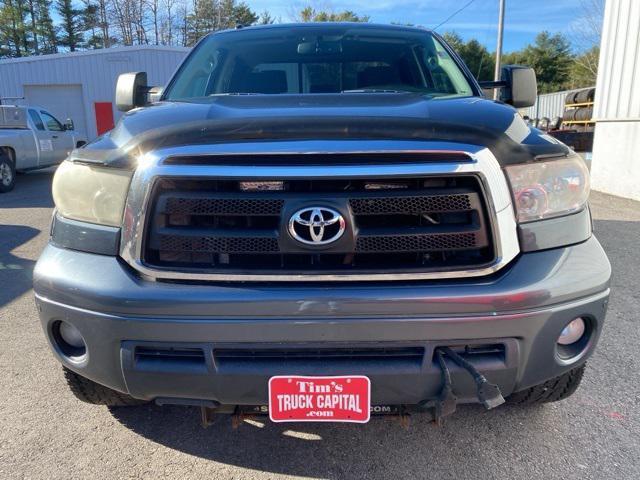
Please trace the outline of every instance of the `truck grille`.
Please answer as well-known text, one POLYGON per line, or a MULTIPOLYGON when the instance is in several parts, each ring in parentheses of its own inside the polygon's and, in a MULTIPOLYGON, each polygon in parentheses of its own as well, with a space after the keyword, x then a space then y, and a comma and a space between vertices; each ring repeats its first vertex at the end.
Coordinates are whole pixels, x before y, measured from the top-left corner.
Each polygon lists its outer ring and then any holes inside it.
POLYGON ((494 262, 495 255, 485 197, 479 180, 474 174, 435 177, 310 180, 271 180, 247 181, 224 179, 199 179, 163 178, 156 183, 152 193, 143 246, 143 261, 145 265, 161 269, 201 273, 266 274, 340 274, 447 271, 480 268, 494 262), (346 237, 335 244, 320 248, 297 243, 286 229, 292 214, 301 207, 329 207, 341 213, 347 223, 346 237))

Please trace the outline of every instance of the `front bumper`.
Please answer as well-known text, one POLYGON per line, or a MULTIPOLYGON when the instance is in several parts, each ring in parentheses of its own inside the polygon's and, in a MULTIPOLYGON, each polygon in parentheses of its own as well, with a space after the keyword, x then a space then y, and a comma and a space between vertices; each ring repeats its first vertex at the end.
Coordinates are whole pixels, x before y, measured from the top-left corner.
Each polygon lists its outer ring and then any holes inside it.
MULTIPOLYGON (((435 282, 267 285, 253 284, 212 284, 153 282, 141 278, 116 257, 77 252, 49 245, 41 256, 34 273, 34 288, 43 328, 58 359, 67 367, 96 382, 143 399, 189 399, 214 400, 223 404, 254 405, 266 403, 268 377, 284 374, 317 375, 365 374, 372 379, 372 404, 416 404, 437 394, 440 387, 440 371, 432 353, 437 346, 491 346, 488 350, 468 358, 507 395, 555 377, 585 361, 594 350, 603 324, 609 293, 610 265, 599 243, 595 238, 570 247, 523 254, 500 272, 488 278, 435 282), (592 327, 591 338, 579 356, 567 362, 556 353, 556 339, 566 324, 578 315, 588 318, 592 327), (82 334, 87 346, 87 354, 80 360, 70 360, 57 346, 51 327, 60 320, 73 324, 82 334), (139 352, 201 351, 197 359, 168 355, 152 358, 140 356, 139 352), (375 355, 322 357, 323 353, 324 352, 375 351, 375 355), (316 352, 296 358, 282 357, 293 352, 316 352)), ((475 385, 465 373, 452 366, 453 389, 462 401, 474 400, 475 385)))

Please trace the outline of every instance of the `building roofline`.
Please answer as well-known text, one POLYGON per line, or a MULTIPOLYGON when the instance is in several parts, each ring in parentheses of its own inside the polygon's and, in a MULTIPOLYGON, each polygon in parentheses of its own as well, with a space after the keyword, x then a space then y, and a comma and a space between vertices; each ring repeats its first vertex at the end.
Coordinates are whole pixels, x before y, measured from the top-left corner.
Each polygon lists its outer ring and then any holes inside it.
POLYGON ((134 45, 91 50, 85 50, 81 51, 29 56, 16 58, 0 59, 0 65, 7 64, 51 60, 60 58, 81 57, 85 56, 124 53, 142 50, 170 51, 187 53, 192 49, 189 47, 165 46, 161 45, 134 45))

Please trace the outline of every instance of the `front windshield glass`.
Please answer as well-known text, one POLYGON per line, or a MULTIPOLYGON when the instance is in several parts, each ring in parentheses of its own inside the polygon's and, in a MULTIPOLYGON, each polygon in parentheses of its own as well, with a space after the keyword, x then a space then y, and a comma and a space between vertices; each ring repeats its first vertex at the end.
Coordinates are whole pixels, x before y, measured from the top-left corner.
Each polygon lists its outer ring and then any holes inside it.
POLYGON ((435 96, 473 96, 473 90, 458 66, 438 40, 427 31, 421 32, 395 28, 358 27, 321 25, 321 26, 263 28, 227 32, 207 37, 188 58, 170 84, 164 99, 182 101, 224 94, 308 94, 354 92, 415 92, 435 96))

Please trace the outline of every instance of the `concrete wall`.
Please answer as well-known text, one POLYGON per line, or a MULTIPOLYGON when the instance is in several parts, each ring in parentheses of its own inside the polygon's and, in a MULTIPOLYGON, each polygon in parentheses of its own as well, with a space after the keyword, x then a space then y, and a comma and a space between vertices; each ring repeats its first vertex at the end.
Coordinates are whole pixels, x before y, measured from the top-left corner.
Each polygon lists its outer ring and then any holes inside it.
POLYGON ((594 109, 594 116, 596 120, 592 166, 592 185, 594 189, 620 196, 640 200, 640 0, 607 0, 606 4, 594 109))
MULTIPOLYGON (((115 121, 120 117, 120 112, 116 110, 114 100, 116 80, 119 74, 134 71, 147 71, 150 85, 165 85, 173 73, 190 49, 178 47, 150 46, 134 46, 61 54, 47 55, 5 60, 0 60, 0 97, 25 97, 25 87, 80 85, 88 138, 92 139, 97 136, 95 102, 112 102, 115 121)), ((8 103, 24 104, 26 102, 10 100, 8 103)), ((48 105, 37 105, 46 109, 48 105)))

